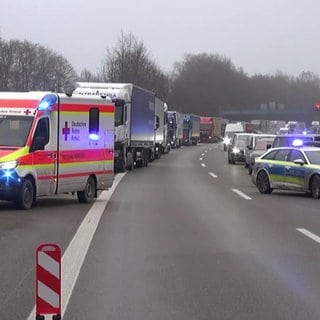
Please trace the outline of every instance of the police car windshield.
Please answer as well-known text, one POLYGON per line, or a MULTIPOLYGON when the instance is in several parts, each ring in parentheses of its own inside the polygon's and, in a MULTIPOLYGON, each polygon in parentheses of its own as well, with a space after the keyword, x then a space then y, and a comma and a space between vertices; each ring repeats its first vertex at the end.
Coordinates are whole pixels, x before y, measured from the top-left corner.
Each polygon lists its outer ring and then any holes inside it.
POLYGON ((311 164, 315 164, 320 165, 320 147, 319 150, 305 151, 306 154, 311 164))
POLYGON ((27 138, 28 137, 33 120, 33 117, 29 116, 9 116, 3 115, 5 116, 0 116, 0 146, 13 146, 20 147, 25 146, 27 138))

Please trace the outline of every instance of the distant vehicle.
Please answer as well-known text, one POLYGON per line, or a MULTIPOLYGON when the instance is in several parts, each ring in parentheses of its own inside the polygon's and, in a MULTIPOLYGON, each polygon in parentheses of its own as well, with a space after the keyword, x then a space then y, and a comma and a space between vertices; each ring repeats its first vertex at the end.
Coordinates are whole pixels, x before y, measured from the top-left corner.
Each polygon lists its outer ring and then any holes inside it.
POLYGON ((209 143, 218 142, 221 136, 221 118, 215 117, 207 117, 201 116, 200 119, 200 142, 207 143, 209 143))
POLYGON ((155 158, 160 158, 161 154, 170 152, 170 142, 169 144, 168 139, 167 128, 168 130, 167 121, 167 117, 168 107, 166 103, 157 97, 155 97, 155 122, 156 120, 154 135, 155 133, 154 143, 155 141, 154 148, 154 152, 155 158))
POLYGON ((230 144, 228 146, 228 151, 227 149, 228 155, 228 163, 233 164, 236 162, 245 162, 245 155, 246 145, 248 137, 249 137, 253 135, 252 133, 235 133, 230 144))
POLYGON ((260 193, 269 194, 275 189, 290 190, 311 193, 314 198, 319 199, 320 197, 320 148, 314 147, 304 147, 300 148, 290 147, 283 147, 269 150, 255 161, 252 174, 252 181, 257 187, 260 193))
POLYGON ((236 123, 230 123, 226 124, 223 142, 224 147, 224 151, 227 151, 228 147, 229 146, 234 135, 237 133, 245 132, 245 129, 242 123, 240 122, 236 123))
POLYGON ((267 146, 273 143, 273 141, 276 135, 266 134, 254 134, 250 136, 249 135, 247 142, 246 141, 245 161, 245 166, 246 168, 249 167, 250 163, 250 156, 252 152, 257 151, 256 147, 257 143, 261 140, 263 140, 263 143, 261 143, 258 145, 260 149, 263 145, 265 142, 265 151, 267 151, 267 146))
POLYGON ((178 148, 182 146, 183 136, 183 120, 184 116, 181 112, 175 111, 171 111, 169 110, 167 114, 168 120, 167 118, 168 128, 168 134, 167 132, 168 137, 168 141, 170 144, 172 148, 178 148))
POLYGON ((192 145, 197 145, 200 139, 200 116, 195 115, 191 114, 186 114, 184 115, 183 126, 183 145, 189 146, 192 145))

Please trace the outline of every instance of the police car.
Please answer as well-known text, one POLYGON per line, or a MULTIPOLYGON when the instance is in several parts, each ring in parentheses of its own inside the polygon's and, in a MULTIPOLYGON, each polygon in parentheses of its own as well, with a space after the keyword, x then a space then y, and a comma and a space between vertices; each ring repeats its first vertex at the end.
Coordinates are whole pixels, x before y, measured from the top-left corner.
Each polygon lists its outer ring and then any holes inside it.
POLYGON ((274 189, 291 190, 311 193, 313 197, 317 199, 320 198, 320 147, 304 147, 281 147, 271 149, 255 160, 251 177, 253 182, 261 193, 267 194, 271 193, 274 189))

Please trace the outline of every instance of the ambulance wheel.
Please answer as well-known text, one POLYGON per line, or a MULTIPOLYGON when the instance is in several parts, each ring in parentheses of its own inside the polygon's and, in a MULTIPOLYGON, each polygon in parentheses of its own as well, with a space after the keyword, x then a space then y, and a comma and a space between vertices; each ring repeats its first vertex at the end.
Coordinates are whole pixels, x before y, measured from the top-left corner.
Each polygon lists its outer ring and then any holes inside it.
POLYGON ((313 198, 318 199, 320 198, 320 176, 318 175, 316 175, 312 178, 311 183, 311 193, 313 198))
POLYGON ((33 184, 30 180, 30 179, 27 178, 22 182, 20 190, 15 201, 16 204, 18 208, 28 210, 26 209, 30 209, 35 201, 35 189, 33 184))
POLYGON ((92 202, 95 196, 96 192, 96 184, 94 178, 91 176, 90 176, 87 181, 84 191, 78 191, 77 194, 78 199, 80 203, 88 203, 92 202))

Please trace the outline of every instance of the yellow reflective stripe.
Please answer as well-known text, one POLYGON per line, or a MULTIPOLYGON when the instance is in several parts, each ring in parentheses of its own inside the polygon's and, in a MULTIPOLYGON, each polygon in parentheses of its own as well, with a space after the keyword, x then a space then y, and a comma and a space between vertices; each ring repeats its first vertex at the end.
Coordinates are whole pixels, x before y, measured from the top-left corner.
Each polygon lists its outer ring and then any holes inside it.
POLYGON ((26 146, 22 148, 4 156, 0 158, 0 162, 12 161, 16 160, 20 157, 25 155, 29 153, 29 147, 26 146))

